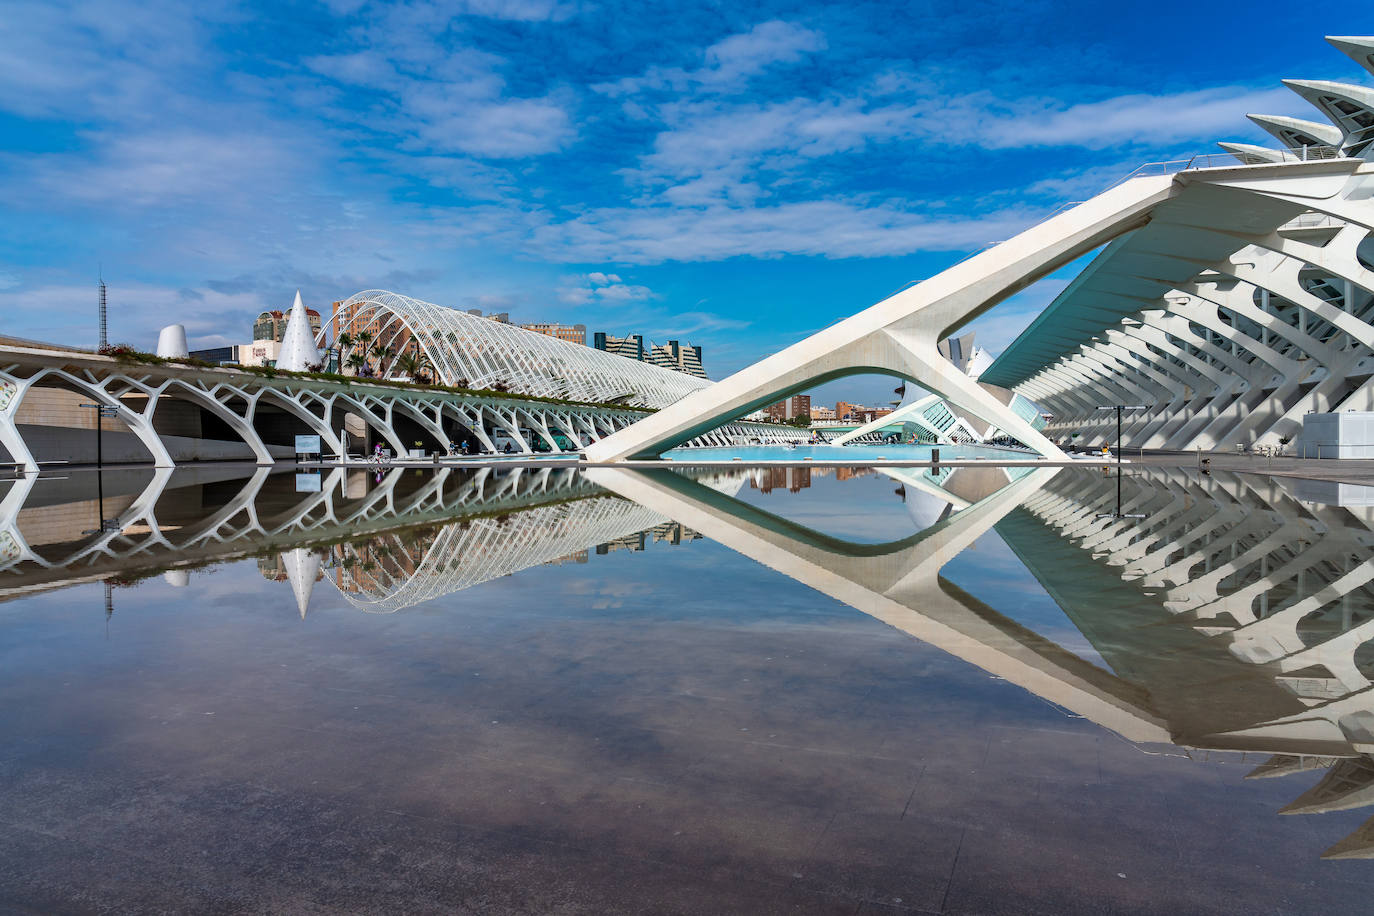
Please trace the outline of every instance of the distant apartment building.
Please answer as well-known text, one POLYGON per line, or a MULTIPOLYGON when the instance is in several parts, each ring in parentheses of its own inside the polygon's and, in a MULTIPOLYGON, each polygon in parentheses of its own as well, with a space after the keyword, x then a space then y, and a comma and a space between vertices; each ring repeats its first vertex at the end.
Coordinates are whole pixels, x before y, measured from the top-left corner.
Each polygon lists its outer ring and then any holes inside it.
POLYGON ((775 489, 785 489, 794 493, 811 486, 811 469, 806 467, 773 467, 757 469, 749 480, 750 486, 765 494, 775 489))
MULTIPOLYGON (((250 366, 274 365, 285 333, 289 313, 281 310, 268 310, 259 314, 253 323, 251 343, 234 346, 232 359, 241 365, 250 366)), ((316 309, 307 308, 306 312, 312 332, 318 341, 323 322, 321 315, 316 309)))
POLYGON ((834 411, 834 420, 845 422, 866 423, 887 415, 893 412, 893 408, 886 408, 870 407, 850 402, 838 401, 834 411))
POLYGON ((532 323, 520 325, 523 329, 580 345, 586 345, 586 325, 580 324, 570 326, 554 323, 532 323))
POLYGON ((642 334, 634 334, 618 337, 602 332, 594 332, 592 347, 605 351, 703 379, 708 377, 704 369, 702 348, 673 340, 661 345, 646 341, 642 334))
POLYGON ((648 352, 642 335, 635 334, 622 337, 616 337, 603 332, 595 332, 593 336, 593 347, 597 349, 623 356, 630 359, 645 361, 648 352))
MULTIPOLYGON (((580 345, 586 345, 586 326, 581 324, 571 325, 549 322, 535 322, 517 325, 523 329, 580 345)), ((467 314, 504 324, 512 324, 509 312, 495 312, 484 315, 481 309, 468 309, 467 314)))
MULTIPOLYGON (((253 341, 282 341, 286 328, 288 313, 281 310, 269 310, 259 314, 253 325, 253 341)), ((323 318, 316 309, 308 308, 306 310, 312 332, 318 340, 323 318)))
POLYGON ((819 405, 815 405, 811 407, 810 415, 813 422, 827 422, 836 420, 836 410, 819 405))
POLYGON ((666 345, 653 345, 648 361, 657 366, 686 374, 698 378, 707 379, 702 363, 702 350, 701 346, 680 345, 677 340, 669 340, 666 345))
POLYGON ((809 395, 796 395, 785 400, 768 406, 765 411, 769 419, 774 422, 783 422, 802 416, 811 417, 811 399, 809 395))

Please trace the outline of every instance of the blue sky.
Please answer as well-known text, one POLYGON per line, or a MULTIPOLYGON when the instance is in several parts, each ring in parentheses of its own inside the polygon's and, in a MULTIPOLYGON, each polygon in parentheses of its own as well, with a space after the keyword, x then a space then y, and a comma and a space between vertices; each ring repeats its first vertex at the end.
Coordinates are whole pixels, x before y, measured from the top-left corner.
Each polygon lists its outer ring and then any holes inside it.
MULTIPOLYGON (((703 344, 708 370, 718 378, 1028 225, 1066 201, 1083 199, 1145 162, 1209 151, 1217 139, 1267 142, 1244 113, 1315 114, 1278 82, 1288 76, 1362 81, 1363 74, 1321 36, 1374 32, 1368 3, 1137 4, 1110 10, 1100 3, 613 4, 536 0, 397 3, 7 2, 0 31, 0 333, 91 343, 97 264, 111 287, 112 337, 150 347, 163 323, 185 322, 194 346, 245 340, 257 310, 288 305, 296 287, 317 308, 364 288, 386 288, 456 307, 507 310, 518 320, 553 320, 703 344)), ((980 343, 999 350, 1063 284, 1053 277, 979 321, 980 343)), ((885 399, 887 382, 850 380, 824 391, 885 399)))

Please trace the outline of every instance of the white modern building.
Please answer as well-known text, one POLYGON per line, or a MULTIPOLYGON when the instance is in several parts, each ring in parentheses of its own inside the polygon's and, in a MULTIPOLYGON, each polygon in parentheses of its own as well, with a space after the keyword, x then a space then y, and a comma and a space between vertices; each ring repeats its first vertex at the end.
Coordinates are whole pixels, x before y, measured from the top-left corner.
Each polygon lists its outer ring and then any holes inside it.
MULTIPOLYGON (((1300 171, 1303 159, 1351 163, 1346 179, 1294 183, 1284 221, 1255 219, 1237 194, 1217 202, 1228 209, 1215 214, 1179 213, 1174 225, 1149 225, 1111 243, 981 377, 1033 399, 1054 417, 1046 429, 1053 438, 1087 444, 1116 441, 1115 413, 1099 407, 1127 404, 1122 436, 1124 446, 1156 449, 1281 448, 1292 454, 1318 453, 1301 435, 1307 414, 1374 410, 1374 246, 1368 158, 1374 153, 1374 89, 1341 83, 1287 79, 1285 83, 1332 122, 1327 124, 1275 116, 1250 116, 1286 149, 1222 143, 1233 155, 1260 168, 1300 171)), ((1330 42, 1374 74, 1374 38, 1331 38, 1330 42)), ((1322 457, 1356 452, 1327 449, 1322 457)))
MULTIPOLYGON (((1284 149, 1225 143, 1226 154, 1145 166, 1099 195, 1052 217, 637 423, 587 449, 589 459, 607 461, 651 457, 723 421, 812 386, 848 375, 879 372, 900 376, 937 395, 951 413, 996 429, 1049 458, 1063 458, 1062 444, 1116 441, 1115 404, 1139 408, 1128 412, 1121 441, 1131 447, 1181 449, 1290 444, 1299 436, 1305 413, 1374 409, 1374 239, 1374 162, 1374 89, 1343 83, 1291 80, 1286 83, 1327 118, 1330 124, 1256 115, 1252 119, 1274 135, 1284 149), (975 379, 946 358, 938 344, 1003 300, 1063 266, 1101 249, 1093 261, 1007 350, 975 379), (998 397, 995 387, 1016 393, 1022 400, 998 397)), ((1330 38, 1332 43, 1374 74, 1373 38, 1330 38)))
POLYGON ((399 367, 408 353, 416 357, 443 384, 462 388, 502 390, 539 397, 653 408, 662 407, 710 384, 702 379, 479 316, 386 291, 370 290, 353 295, 337 305, 334 322, 341 366, 359 363, 382 378, 401 374, 399 367))

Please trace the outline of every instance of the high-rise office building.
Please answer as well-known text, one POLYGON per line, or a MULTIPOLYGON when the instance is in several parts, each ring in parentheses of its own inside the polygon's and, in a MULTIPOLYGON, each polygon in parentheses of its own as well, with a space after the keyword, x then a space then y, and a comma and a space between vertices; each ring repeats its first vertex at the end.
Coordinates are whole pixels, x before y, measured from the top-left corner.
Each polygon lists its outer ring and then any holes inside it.
POLYGON ((642 335, 634 334, 623 337, 616 337, 603 332, 595 332, 593 336, 593 344, 594 348, 640 361, 645 361, 648 352, 642 335))
POLYGON ((701 347, 670 340, 665 344, 646 343, 644 335, 636 334, 618 337, 602 332, 594 332, 592 345, 597 349, 645 362, 695 377, 704 379, 708 377, 704 369, 701 347))
MULTIPOLYGON (((253 338, 254 342, 263 341, 272 341, 281 342, 285 333, 287 323, 288 313, 281 310, 271 310, 260 313, 253 324, 253 338)), ((322 323, 321 314, 313 308, 307 308, 306 312, 312 333, 318 339, 322 323)))
POLYGON ((682 345, 676 340, 669 340, 667 344, 652 346, 648 361, 655 365, 703 379, 707 377, 702 364, 702 350, 701 346, 682 345))

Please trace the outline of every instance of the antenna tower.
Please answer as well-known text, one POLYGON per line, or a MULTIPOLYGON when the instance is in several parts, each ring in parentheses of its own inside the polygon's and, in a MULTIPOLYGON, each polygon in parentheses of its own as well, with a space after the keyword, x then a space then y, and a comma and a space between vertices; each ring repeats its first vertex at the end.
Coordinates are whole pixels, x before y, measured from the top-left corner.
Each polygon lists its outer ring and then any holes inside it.
POLYGON ((99 347, 102 351, 108 346, 107 329, 107 289, 102 276, 98 283, 98 304, 99 326, 99 347))

